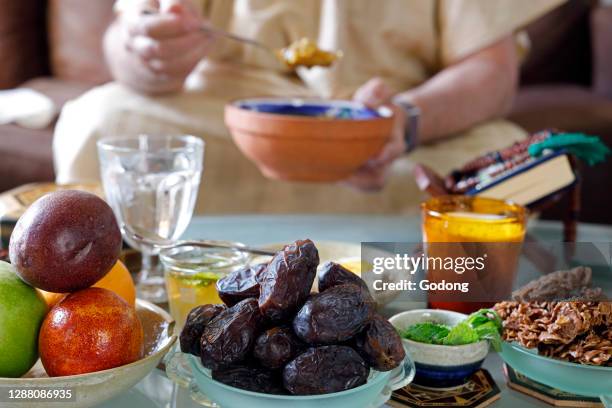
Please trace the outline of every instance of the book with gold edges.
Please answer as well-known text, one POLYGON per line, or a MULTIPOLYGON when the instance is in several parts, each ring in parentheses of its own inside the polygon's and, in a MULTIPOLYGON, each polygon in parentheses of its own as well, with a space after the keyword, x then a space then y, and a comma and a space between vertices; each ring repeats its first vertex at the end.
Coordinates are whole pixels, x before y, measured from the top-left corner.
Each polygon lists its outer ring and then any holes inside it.
POLYGON ((549 149, 543 149, 537 157, 530 153, 530 147, 556 136, 557 132, 543 131, 534 134, 525 140, 514 144, 502 150, 493 152, 477 158, 467 163, 461 168, 452 172, 444 180, 444 189, 453 194, 460 194, 508 200, 530 207, 535 206, 550 197, 558 194, 572 187, 578 179, 571 156, 567 150, 563 148, 557 150, 549 149))

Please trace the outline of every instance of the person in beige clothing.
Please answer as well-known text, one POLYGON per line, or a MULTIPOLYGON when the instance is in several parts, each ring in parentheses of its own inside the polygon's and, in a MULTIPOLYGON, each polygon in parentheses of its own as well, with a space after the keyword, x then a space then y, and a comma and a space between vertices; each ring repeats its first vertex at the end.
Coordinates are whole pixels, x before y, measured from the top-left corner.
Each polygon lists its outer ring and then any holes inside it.
POLYGON ((96 181, 99 175, 95 143, 101 137, 134 135, 144 133, 190 133, 204 138, 207 144, 204 175, 198 203, 198 213, 263 212, 407 213, 415 210, 422 199, 410 172, 414 163, 423 162, 444 174, 476 155, 499 148, 525 136, 521 129, 500 119, 508 109, 516 89, 521 46, 517 42, 518 29, 563 2, 560 0, 122 0, 116 2, 117 17, 105 36, 106 59, 117 82, 98 87, 65 106, 55 131, 54 152, 58 183, 96 181), (264 95, 334 98, 352 98, 371 106, 390 105, 396 113, 396 126, 383 150, 348 179, 340 184, 295 183, 267 180, 235 147, 223 123, 223 105, 231 99, 264 95), (322 50, 343 50, 344 57, 331 68, 301 68, 293 73, 264 51, 232 41, 212 37, 199 29, 202 22, 262 42, 273 48, 281 48, 303 37, 315 39, 322 50), (405 129, 408 121, 403 109, 393 102, 415 105, 420 111, 417 149, 406 156, 405 129))

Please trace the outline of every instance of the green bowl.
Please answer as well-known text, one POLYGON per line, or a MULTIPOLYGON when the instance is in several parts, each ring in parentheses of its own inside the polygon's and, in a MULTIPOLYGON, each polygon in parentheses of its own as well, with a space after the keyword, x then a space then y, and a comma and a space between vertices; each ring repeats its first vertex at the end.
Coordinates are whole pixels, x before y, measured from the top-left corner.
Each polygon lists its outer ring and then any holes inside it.
POLYGON ((327 394, 303 396, 265 394, 239 389, 213 380, 209 370, 203 367, 197 357, 180 352, 176 347, 166 358, 166 370, 168 377, 178 384, 190 388, 192 399, 200 404, 208 407, 239 408, 245 407, 254 408, 319 408, 323 407, 346 408, 372 408, 381 406, 390 398, 391 392, 405 386, 411 382, 414 376, 415 369, 412 360, 407 356, 402 365, 394 370, 386 372, 371 371, 367 383, 358 387, 340 392, 327 394))
POLYGON ((584 396, 601 398, 603 404, 608 408, 612 407, 612 367, 606 367, 578 364, 542 356, 534 350, 527 349, 515 343, 503 342, 501 356, 504 361, 514 369, 533 380, 562 391, 584 396))

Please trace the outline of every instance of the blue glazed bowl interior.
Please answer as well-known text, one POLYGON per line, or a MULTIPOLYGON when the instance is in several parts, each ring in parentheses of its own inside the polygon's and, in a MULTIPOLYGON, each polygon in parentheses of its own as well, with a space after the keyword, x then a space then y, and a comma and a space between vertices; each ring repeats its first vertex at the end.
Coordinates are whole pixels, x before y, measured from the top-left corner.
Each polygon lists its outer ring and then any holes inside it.
POLYGON ((235 105, 242 109, 258 112, 278 115, 308 117, 321 119, 362 120, 369 120, 391 116, 390 110, 386 108, 375 110, 355 102, 348 101, 334 100, 327 101, 319 100, 287 99, 270 98, 268 99, 248 99, 235 102, 235 105))

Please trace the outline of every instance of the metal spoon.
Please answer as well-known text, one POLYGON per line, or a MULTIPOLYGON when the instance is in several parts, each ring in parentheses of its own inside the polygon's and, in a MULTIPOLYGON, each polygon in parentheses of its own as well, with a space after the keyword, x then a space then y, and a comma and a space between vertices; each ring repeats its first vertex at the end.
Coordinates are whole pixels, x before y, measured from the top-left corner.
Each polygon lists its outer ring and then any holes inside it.
POLYGON ((331 55, 336 55, 327 63, 318 62, 316 63, 310 63, 306 61, 295 63, 289 62, 285 53, 287 49, 274 49, 261 42, 248 38, 237 35, 231 33, 211 26, 203 23, 200 28, 203 31, 213 35, 227 38, 236 41, 257 47, 273 55, 277 61, 290 68, 294 69, 299 66, 303 66, 309 68, 317 66, 327 67, 334 63, 335 60, 342 57, 343 53, 340 51, 334 53, 326 52, 331 55))
POLYGON ((160 249, 168 249, 185 246, 190 246, 208 248, 219 248, 251 253, 258 255, 274 256, 277 252, 254 248, 242 245, 234 245, 219 241, 209 240, 172 240, 164 238, 154 233, 135 226, 130 226, 123 224, 122 228, 128 237, 136 242, 160 249))
POLYGON ((267 51, 271 53, 276 56, 278 56, 278 50, 275 50, 260 42, 252 39, 236 35, 220 29, 219 29, 205 24, 201 26, 201 30, 210 34, 219 36, 227 38, 236 41, 248 44, 259 48, 267 51))

